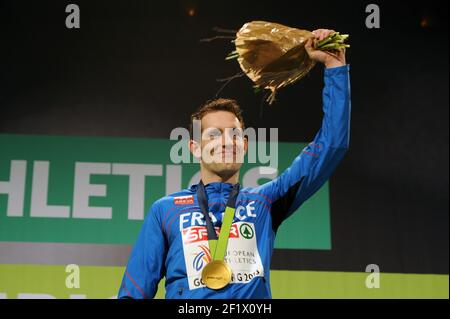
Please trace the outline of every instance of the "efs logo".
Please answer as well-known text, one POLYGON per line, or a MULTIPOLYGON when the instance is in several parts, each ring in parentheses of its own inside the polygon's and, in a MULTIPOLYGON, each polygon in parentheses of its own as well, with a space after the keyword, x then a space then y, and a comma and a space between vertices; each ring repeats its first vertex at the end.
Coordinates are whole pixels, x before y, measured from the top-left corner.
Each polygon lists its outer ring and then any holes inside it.
MULTIPOLYGON (((190 227, 182 230, 183 242, 185 245, 202 241, 207 241, 208 239, 206 227, 198 226, 194 226, 196 227, 190 227)), ((239 238, 239 233, 236 223, 231 226, 229 238, 231 239, 234 238, 239 238)), ((220 232, 220 227, 215 227, 215 230, 218 237, 220 232)))
POLYGON ((208 264, 211 260, 211 255, 209 249, 209 248, 204 245, 200 245, 199 248, 202 250, 194 257, 193 262, 193 268, 197 271, 198 271, 203 268, 204 263, 205 264, 208 264))

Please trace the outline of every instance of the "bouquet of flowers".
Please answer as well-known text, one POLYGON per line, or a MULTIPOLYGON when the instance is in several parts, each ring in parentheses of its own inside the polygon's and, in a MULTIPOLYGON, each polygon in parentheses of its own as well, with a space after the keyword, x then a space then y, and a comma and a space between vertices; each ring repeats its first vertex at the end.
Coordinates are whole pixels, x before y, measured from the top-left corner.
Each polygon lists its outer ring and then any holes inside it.
MULTIPOLYGON (((274 102, 277 90, 302 78, 314 67, 315 62, 309 58, 305 48, 306 41, 314 36, 312 32, 289 27, 276 23, 261 21, 252 21, 243 25, 237 33, 234 41, 236 49, 226 57, 227 60, 236 59, 244 73, 254 82, 256 90, 267 89, 272 92, 266 101, 270 104, 274 102)), ((349 45, 344 43, 348 36, 335 32, 320 42, 316 44, 316 49, 333 52, 332 51, 350 47, 349 45)))

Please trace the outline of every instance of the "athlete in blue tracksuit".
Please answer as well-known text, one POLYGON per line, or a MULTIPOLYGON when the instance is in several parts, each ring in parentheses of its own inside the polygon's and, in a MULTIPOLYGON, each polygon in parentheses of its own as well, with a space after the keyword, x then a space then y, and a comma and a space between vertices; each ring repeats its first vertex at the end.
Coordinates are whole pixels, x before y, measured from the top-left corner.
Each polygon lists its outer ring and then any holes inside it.
MULTIPOLYGON (((166 298, 200 299, 209 298, 251 298, 256 299, 271 298, 269 271, 276 232, 281 223, 326 182, 347 151, 349 144, 350 116, 350 99, 349 66, 343 65, 324 69, 323 108, 324 116, 321 128, 312 142, 300 152, 289 168, 273 181, 254 188, 243 188, 239 193, 225 259, 232 269, 233 278, 230 284, 219 290, 213 290, 205 286, 200 279, 202 269, 211 259, 208 244, 204 218, 199 207, 196 193, 198 185, 194 185, 185 190, 162 198, 154 203, 146 217, 142 228, 127 265, 119 293, 118 298, 154 298, 160 279, 165 278, 166 298)), ((223 182, 204 183, 207 195, 210 215, 217 232, 220 228, 223 214, 232 184, 223 182)))

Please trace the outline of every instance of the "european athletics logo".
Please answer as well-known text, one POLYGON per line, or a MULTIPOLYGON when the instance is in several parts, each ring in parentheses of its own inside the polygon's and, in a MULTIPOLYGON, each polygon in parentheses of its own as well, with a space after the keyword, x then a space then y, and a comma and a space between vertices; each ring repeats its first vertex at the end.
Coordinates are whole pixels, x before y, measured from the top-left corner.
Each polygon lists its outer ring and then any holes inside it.
POLYGON ((204 263, 208 264, 211 260, 211 255, 208 247, 204 245, 200 245, 199 248, 202 250, 194 257, 193 262, 193 266, 196 271, 198 271, 203 268, 204 263))

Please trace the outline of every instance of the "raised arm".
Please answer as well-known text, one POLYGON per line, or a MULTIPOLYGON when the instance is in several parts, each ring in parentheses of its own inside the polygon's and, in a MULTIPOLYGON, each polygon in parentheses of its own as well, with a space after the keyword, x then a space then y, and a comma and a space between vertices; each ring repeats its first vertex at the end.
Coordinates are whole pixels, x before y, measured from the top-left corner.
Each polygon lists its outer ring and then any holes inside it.
MULTIPOLYGON (((319 52, 313 48, 313 40, 306 45, 310 57, 324 64, 326 68, 324 72, 323 107, 324 115, 321 128, 316 135, 313 141, 306 147, 301 152, 295 159, 289 168, 274 180, 261 186, 258 191, 264 193, 273 199, 271 212, 273 229, 276 231, 281 223, 295 211, 299 206, 316 192, 328 179, 345 154, 349 146, 350 124, 350 111, 351 107, 350 98, 349 66, 345 64, 345 52, 341 51, 331 55, 324 52, 319 52)), ((317 30, 317 41, 325 38, 333 30, 317 30)))

